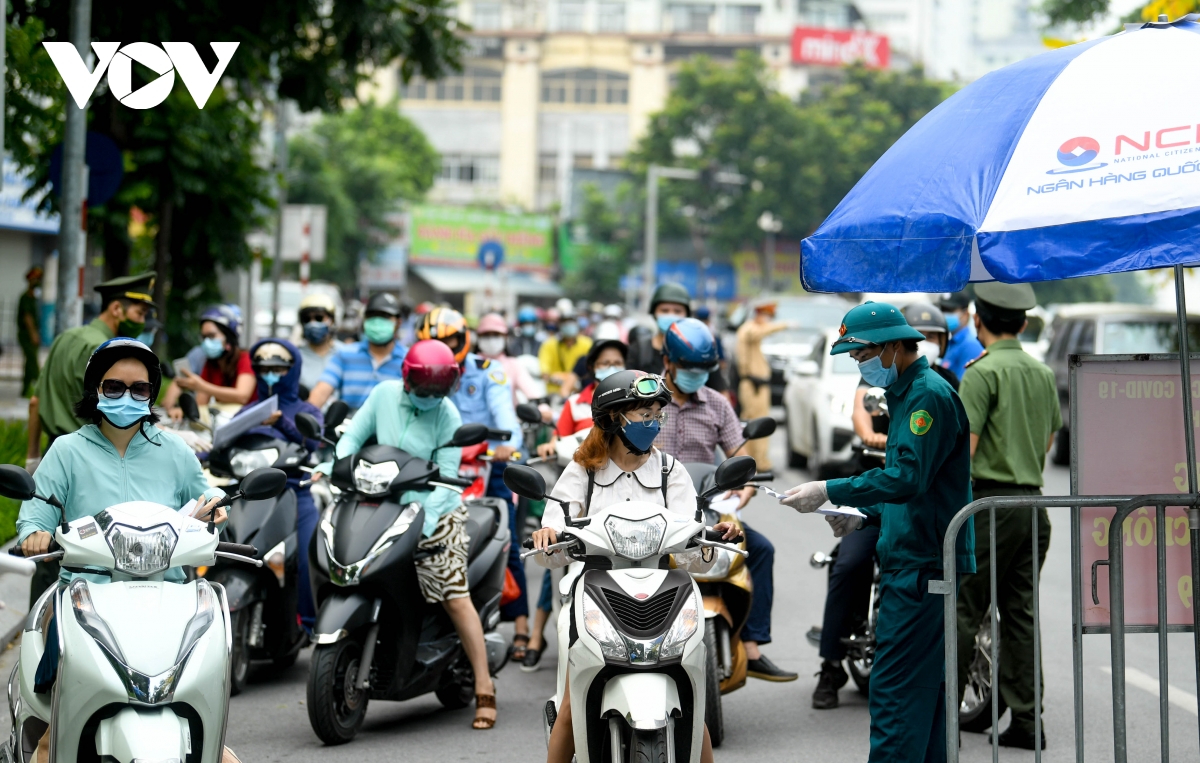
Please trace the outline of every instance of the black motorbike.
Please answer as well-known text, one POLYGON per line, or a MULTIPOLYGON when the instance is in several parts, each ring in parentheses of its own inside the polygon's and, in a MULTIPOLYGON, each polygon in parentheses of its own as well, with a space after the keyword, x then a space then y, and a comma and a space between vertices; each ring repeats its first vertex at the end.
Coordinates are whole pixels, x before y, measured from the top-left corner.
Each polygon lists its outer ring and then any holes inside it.
MULTIPOLYGON (((285 490, 276 497, 263 500, 236 499, 228 507, 228 520, 222 529, 222 540, 255 547, 264 565, 258 568, 221 559, 202 573, 206 579, 223 585, 228 595, 232 637, 230 694, 240 694, 249 677, 252 661, 269 661, 278 669, 290 667, 309 640, 297 617, 299 548, 297 530, 297 499, 294 490, 285 490)), ((236 490, 239 481, 256 469, 271 467, 284 471, 291 479, 302 479, 307 475, 301 470, 310 453, 303 446, 266 434, 248 433, 210 452, 206 463, 211 474, 232 480, 225 488, 228 494, 236 490)), ((179 402, 187 419, 200 419, 194 397, 182 395, 179 402)))
MULTIPOLYGON (((467 707, 474 695, 474 674, 451 621, 441 604, 426 604, 419 590, 414 562, 429 550, 417 550, 424 524, 424 508, 418 503, 401 504, 400 496, 408 490, 427 491, 439 486, 459 489, 470 486, 471 480, 441 474, 436 463, 387 445, 373 444, 334 462, 330 480, 340 493, 334 505, 324 511, 310 551, 310 568, 318 609, 307 697, 310 724, 324 743, 332 745, 351 741, 362 725, 369 700, 401 701, 432 692, 447 709, 467 707)), ((467 501, 468 575, 471 597, 483 624, 490 671, 495 674, 507 660, 507 644, 496 629, 510 541, 505 501, 487 498, 467 501)), ((467 447, 497 435, 479 423, 461 426, 451 440, 438 447, 467 447)), ((315 419, 299 413, 296 424, 307 437, 321 437, 315 419)))

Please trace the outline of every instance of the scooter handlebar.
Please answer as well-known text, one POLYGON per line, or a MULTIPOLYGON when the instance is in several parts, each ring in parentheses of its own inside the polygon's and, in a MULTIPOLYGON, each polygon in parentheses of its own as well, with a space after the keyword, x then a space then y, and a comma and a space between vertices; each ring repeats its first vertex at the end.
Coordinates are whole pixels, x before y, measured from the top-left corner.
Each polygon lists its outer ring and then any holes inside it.
POLYGON ((474 479, 457 477, 439 476, 434 482, 465 488, 471 487, 474 483, 474 479))
POLYGON ((221 553, 234 554, 251 558, 257 557, 258 551, 256 547, 252 545, 231 543, 227 542, 218 542, 216 549, 216 553, 221 553))
POLYGON ((706 529, 703 534, 704 539, 711 542, 735 544, 740 543, 745 539, 745 535, 740 533, 732 539, 726 540, 721 532, 710 529, 706 529))
MULTIPOLYGON (((25 558, 25 553, 19 544, 9 548, 8 553, 9 556, 25 558)), ((62 549, 57 542, 52 538, 45 554, 56 553, 62 549)))

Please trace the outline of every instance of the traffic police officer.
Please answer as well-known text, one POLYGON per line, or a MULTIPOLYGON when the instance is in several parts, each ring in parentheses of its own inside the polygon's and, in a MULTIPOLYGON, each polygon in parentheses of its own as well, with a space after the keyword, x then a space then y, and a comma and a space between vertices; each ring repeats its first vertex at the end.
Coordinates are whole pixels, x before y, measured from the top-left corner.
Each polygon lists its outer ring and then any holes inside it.
POLYGON ((966 363, 979 356, 984 349, 976 335, 969 312, 970 298, 966 292, 955 292, 939 300, 939 306, 946 318, 950 335, 948 345, 943 353, 941 365, 952 372, 957 378, 961 379, 966 363))
MULTIPOLYGON (((976 307, 975 326, 986 352, 966 366, 959 392, 970 422, 974 498, 1041 495, 1046 454, 1062 420, 1054 374, 1049 368, 1026 353, 1017 337, 1026 324, 1025 311, 1036 306, 1035 294, 1028 284, 985 283, 975 286, 976 307)), ((997 596, 1000 619, 1000 648, 999 693, 1012 711, 1011 724, 998 738, 1002 746, 1034 749, 1034 679, 1034 643, 1031 508, 995 511, 997 596)), ((978 574, 965 578, 958 597, 959 681, 960 696, 965 685, 976 633, 990 604, 989 521, 979 522, 978 574)), ((1042 567, 1050 541, 1049 512, 1039 508, 1038 569, 1042 567)))
MULTIPOLYGON (((892 424, 887 438, 885 466, 851 478, 809 483, 790 489, 783 503, 807 514, 827 502, 861 508, 869 524, 882 526, 877 547, 881 573, 876 652, 870 690, 871 740, 870 761, 945 761, 944 664, 943 598, 928 591, 929 581, 942 578, 942 546, 947 525, 955 514, 971 501, 968 417, 958 396, 917 351, 923 336, 906 323, 899 309, 889 304, 869 302, 848 311, 830 354, 851 353, 867 383, 885 388, 892 424)), ((968 520, 956 539, 956 565, 959 573, 975 572, 973 523, 968 520)), ((859 528, 864 520, 846 515, 828 518, 839 537, 859 528)))

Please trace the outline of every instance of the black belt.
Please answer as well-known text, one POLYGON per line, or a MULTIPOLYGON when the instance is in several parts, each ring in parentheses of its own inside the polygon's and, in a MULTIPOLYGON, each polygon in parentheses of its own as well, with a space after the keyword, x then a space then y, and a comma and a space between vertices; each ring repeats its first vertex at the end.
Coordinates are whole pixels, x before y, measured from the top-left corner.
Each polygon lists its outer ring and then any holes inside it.
POLYGON ((1042 486, 1019 484, 987 479, 975 479, 972 481, 973 487, 980 488, 1019 488, 1026 489, 1041 490, 1042 486))

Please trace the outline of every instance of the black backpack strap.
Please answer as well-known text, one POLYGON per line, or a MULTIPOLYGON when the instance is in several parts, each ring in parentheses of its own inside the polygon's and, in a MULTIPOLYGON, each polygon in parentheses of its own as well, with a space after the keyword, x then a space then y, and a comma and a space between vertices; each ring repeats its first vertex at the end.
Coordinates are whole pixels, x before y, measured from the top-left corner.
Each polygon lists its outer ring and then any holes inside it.
POLYGON ((668 466, 668 455, 664 453, 661 455, 662 461, 662 466, 660 484, 664 507, 668 506, 668 501, 667 497, 668 489, 668 475, 672 472, 676 462, 673 458, 668 466))
POLYGON ((584 505, 584 516, 588 516, 590 513, 590 504, 595 484, 595 473, 591 470, 587 470, 588 482, 584 505))

